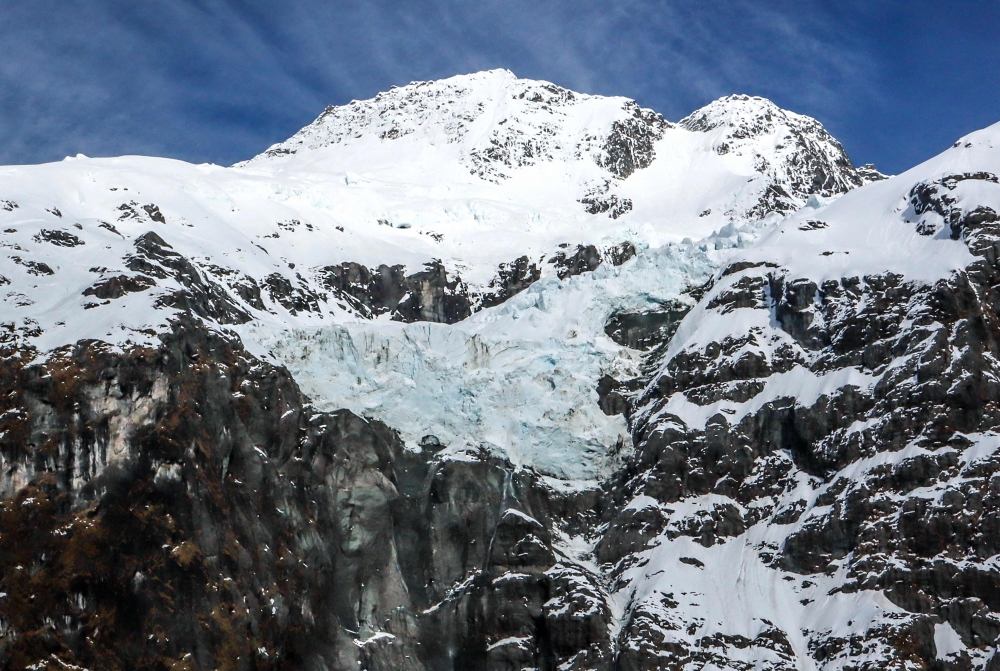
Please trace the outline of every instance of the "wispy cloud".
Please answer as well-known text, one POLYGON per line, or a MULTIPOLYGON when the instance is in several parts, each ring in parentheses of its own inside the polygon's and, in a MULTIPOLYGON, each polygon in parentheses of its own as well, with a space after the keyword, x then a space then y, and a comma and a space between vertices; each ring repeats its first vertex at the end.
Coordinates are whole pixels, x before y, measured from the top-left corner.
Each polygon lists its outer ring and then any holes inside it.
POLYGON ((780 105, 820 118, 852 146, 888 151, 889 129, 876 137, 868 115, 895 109, 906 90, 897 85, 897 58, 886 47, 886 34, 904 40, 906 32, 881 33, 877 23, 907 21, 880 6, 849 0, 834 6, 814 0, 779 2, 664 0, 490 0, 479 1, 291 0, 279 4, 262 0, 109 0, 99 3, 37 0, 4 8, 0 31, 0 158, 2 162, 51 160, 80 151, 88 154, 149 153, 226 163, 242 159, 293 133, 328 105, 371 96, 391 85, 495 67, 508 67, 521 76, 546 79, 581 91, 629 96, 675 120, 718 96, 739 92, 768 96, 780 105))

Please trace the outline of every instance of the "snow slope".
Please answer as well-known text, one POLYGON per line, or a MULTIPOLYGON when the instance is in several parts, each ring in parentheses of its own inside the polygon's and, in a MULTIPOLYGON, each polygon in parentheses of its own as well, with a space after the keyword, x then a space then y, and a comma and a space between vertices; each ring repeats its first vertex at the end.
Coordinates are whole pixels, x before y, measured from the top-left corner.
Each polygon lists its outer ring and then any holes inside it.
POLYGON ((820 209, 807 208, 789 217, 739 258, 751 261, 766 259, 777 262, 795 275, 821 281, 835 277, 890 271, 914 280, 933 281, 966 267, 974 258, 960 236, 953 235, 948 218, 949 213, 997 205, 1000 201, 1000 188, 996 176, 1000 171, 1000 123, 962 137, 946 151, 895 177, 850 193, 820 209), (930 187, 939 192, 921 198, 930 187), (827 226, 810 225, 809 221, 818 221, 827 226), (942 204, 948 212, 938 211, 942 204))
POLYGON ((706 278, 726 248, 745 244, 759 233, 761 208, 783 210, 805 203, 807 191, 829 198, 861 182, 842 149, 814 120, 782 111, 766 100, 739 96, 719 100, 676 125, 626 99, 577 94, 544 82, 517 79, 508 71, 492 71, 400 87, 371 99, 329 109, 293 138, 238 166, 227 168, 154 158, 68 159, 60 163, 0 168, 0 294, 6 338, 46 351, 87 337, 120 344, 151 342, 176 310, 192 307, 201 317, 239 331, 258 354, 273 352, 294 369, 316 401, 382 416, 413 444, 429 433, 448 441, 486 441, 553 474, 593 477, 606 451, 625 433, 620 419, 608 419, 596 407, 592 382, 602 374, 631 366, 633 357, 603 335, 603 325, 614 310, 680 299, 682 291, 706 278), (487 287, 500 265, 524 255, 541 268, 541 281, 511 301, 452 328, 366 321, 329 283, 323 269, 344 262, 399 265, 414 273, 435 259, 470 287, 487 287), (568 244, 608 248, 626 240, 639 249, 641 258, 617 270, 606 264, 595 274, 560 280, 546 260, 568 244), (688 242, 719 232, 704 246, 688 242), (465 398, 465 410, 453 412, 457 398, 465 398), (820 185, 815 170, 834 177, 820 185), (565 459, 581 449, 588 458, 565 459))

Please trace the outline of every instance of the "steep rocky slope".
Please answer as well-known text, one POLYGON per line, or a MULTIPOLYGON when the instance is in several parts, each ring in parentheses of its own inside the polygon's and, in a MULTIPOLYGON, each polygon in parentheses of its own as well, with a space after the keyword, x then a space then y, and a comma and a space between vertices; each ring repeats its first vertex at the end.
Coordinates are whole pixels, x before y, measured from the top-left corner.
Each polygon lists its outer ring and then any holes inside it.
POLYGON ((511 658, 527 665, 540 656, 552 663, 575 655, 599 660, 608 655, 608 610, 600 599, 596 578, 563 558, 552 546, 553 517, 584 524, 596 493, 556 492, 532 473, 491 457, 439 458, 431 445, 421 453, 407 452, 389 428, 346 411, 319 414, 305 402, 288 373, 249 356, 231 336, 209 332, 200 323, 184 320, 173 324, 160 346, 117 353, 93 340, 59 350, 41 364, 26 364, 32 353, 4 351, 0 442, 4 471, 0 519, 0 663, 4 668, 179 669, 377 669, 472 668, 511 658), (518 642, 539 639, 521 649, 501 641, 519 635, 518 642))
POLYGON ((826 208, 794 214, 714 275, 700 304, 689 313, 673 338, 650 356, 648 374, 631 382, 630 425, 637 450, 611 491, 621 507, 597 547, 628 604, 619 640, 622 668, 660 668, 666 650, 676 666, 804 668, 980 668, 993 656, 998 633, 997 508, 997 312, 1000 125, 965 137, 946 153, 891 180, 847 194, 826 208))

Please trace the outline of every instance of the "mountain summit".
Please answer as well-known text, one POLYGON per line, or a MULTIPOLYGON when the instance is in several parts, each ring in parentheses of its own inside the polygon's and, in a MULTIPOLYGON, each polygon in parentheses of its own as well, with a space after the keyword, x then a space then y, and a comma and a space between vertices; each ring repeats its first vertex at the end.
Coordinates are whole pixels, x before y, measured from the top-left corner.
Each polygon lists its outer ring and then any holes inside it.
POLYGON ((866 181, 817 121, 783 111, 764 99, 737 96, 718 100, 675 125, 628 99, 578 94, 545 82, 517 79, 510 71, 496 70, 396 88, 369 100, 331 108, 290 139, 235 167, 223 168, 150 158, 72 159, 57 164, 4 169, 4 198, 12 204, 8 218, 26 217, 69 241, 60 248, 33 229, 11 229, 5 240, 21 253, 6 258, 3 276, 14 283, 7 298, 15 316, 30 305, 31 324, 15 326, 13 333, 42 333, 43 349, 86 337, 140 340, 178 306, 216 323, 310 324, 391 313, 401 320, 457 321, 478 309, 499 303, 540 278, 594 267, 604 259, 624 259, 634 248, 701 238, 720 231, 729 239, 754 222, 801 207, 809 197, 831 198, 866 181), (180 256, 191 269, 149 270, 135 258, 163 255, 152 247, 180 256), (126 311, 105 310, 101 301, 121 297, 137 306, 126 311))
POLYGON ((722 97, 676 124, 626 98, 579 94, 546 82, 520 79, 507 70, 495 70, 430 82, 416 82, 363 101, 326 109, 312 124, 243 165, 321 165, 333 169, 365 169, 410 180, 424 170, 448 183, 461 179, 452 170, 458 167, 483 180, 498 182, 512 178, 526 168, 555 163, 563 169, 545 176, 571 182, 561 187, 586 191, 588 207, 618 218, 631 210, 627 203, 649 200, 648 190, 630 190, 628 199, 614 195, 621 183, 639 170, 651 168, 654 174, 646 178, 667 186, 679 173, 689 177, 680 188, 689 193, 694 181, 714 183, 734 173, 751 177, 736 202, 716 206, 719 213, 730 219, 758 218, 772 211, 788 211, 801 205, 809 195, 834 196, 867 181, 854 167, 839 143, 814 119, 782 110, 766 99, 744 96, 722 97))
MULTIPOLYGON (((624 178, 639 168, 647 167, 652 158, 653 145, 671 125, 654 112, 640 108, 634 101, 575 93, 547 82, 519 79, 508 70, 495 70, 430 82, 418 82, 383 93, 370 100, 325 109, 318 119, 284 142, 275 145, 249 163, 290 155, 332 148, 342 155, 350 146, 368 147, 378 141, 405 139, 417 144, 435 146, 445 160, 460 160, 475 176, 494 181, 507 178, 518 168, 545 162, 571 163, 587 157, 616 177, 624 178)), ((389 144, 385 151, 397 158, 404 148, 389 144)))

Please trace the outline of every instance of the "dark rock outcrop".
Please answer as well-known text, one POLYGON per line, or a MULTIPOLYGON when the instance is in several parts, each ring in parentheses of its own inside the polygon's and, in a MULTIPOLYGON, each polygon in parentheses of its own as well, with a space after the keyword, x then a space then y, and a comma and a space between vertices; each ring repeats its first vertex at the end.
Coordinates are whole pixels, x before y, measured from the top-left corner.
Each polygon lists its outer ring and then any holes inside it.
POLYGON ((405 275, 403 265, 389 266, 384 264, 375 269, 370 269, 360 264, 349 262, 322 268, 319 272, 324 286, 344 298, 367 318, 390 312, 394 320, 407 322, 428 321, 443 323, 454 323, 470 316, 472 304, 467 287, 459 278, 449 280, 447 272, 440 260, 425 264, 425 271, 405 275))
POLYGON ((117 299, 129 293, 144 291, 155 285, 155 281, 143 275, 130 276, 126 275, 118 275, 101 280, 82 292, 84 296, 94 296, 100 299, 117 299))
POLYGON ((344 411, 320 414, 309 406, 286 371, 250 357, 232 337, 212 332, 187 316, 177 323, 159 348, 136 348, 123 354, 90 340, 53 353, 45 363, 30 365, 31 352, 9 349, 0 360, 0 380, 9 392, 0 399, 0 539, 0 666, 19 669, 41 664, 98 669, 168 668, 273 669, 289 668, 442 670, 535 668, 611 669, 610 611, 595 577, 557 552, 552 543, 554 529, 593 524, 595 500, 586 492, 565 495, 549 489, 532 473, 484 453, 441 458, 429 436, 423 453, 408 452, 389 427, 344 411))
POLYGON ((618 344, 635 349, 648 350, 664 342, 668 342, 689 310, 691 306, 678 302, 674 302, 649 311, 624 311, 613 314, 605 327, 605 333, 618 344))
POLYGON ((579 201, 590 215, 606 214, 612 219, 617 219, 632 210, 633 206, 632 200, 628 198, 621 198, 616 194, 610 192, 610 183, 606 182, 597 187, 589 190, 579 201))
POLYGON ((56 246, 63 247, 73 247, 85 244, 85 242, 75 235, 66 231, 60 230, 51 230, 43 229, 33 238, 37 242, 47 242, 56 246))
MULTIPOLYGON (((272 301, 279 304, 291 314, 295 315, 300 312, 321 313, 320 302, 325 302, 325 297, 314 291, 300 274, 296 273, 294 284, 290 279, 279 273, 272 273, 263 280, 263 285, 272 301)), ((251 284, 235 284, 236 293, 248 303, 252 305, 255 298, 259 298, 259 288, 255 293, 256 281, 251 284)))
POLYGON ((599 399, 599 405, 603 412, 610 416, 628 413, 629 407, 629 402, 627 392, 624 385, 619 381, 609 375, 605 374, 598 382, 597 387, 597 391, 599 399))
POLYGON ((402 266, 393 266, 381 265, 375 270, 354 262, 345 262, 341 264, 323 267, 319 271, 319 276, 325 288, 338 294, 347 300, 351 306, 370 317, 394 309, 406 292, 404 270, 402 266))
POLYGON ((637 252, 635 245, 631 242, 625 241, 611 247, 605 251, 605 258, 611 262, 613 266, 620 266, 636 256, 637 252))
MULTIPOLYGON (((500 264, 494 277, 484 289, 472 289, 456 275, 450 278, 443 264, 437 260, 427 263, 423 271, 407 274, 401 265, 372 268, 353 262, 346 262, 321 268, 316 271, 324 288, 368 319, 389 312, 393 320, 407 322, 426 321, 453 324, 466 318, 476 311, 501 304, 542 278, 542 268, 525 255, 510 262, 500 264)), ((631 242, 626 241, 609 248, 603 253, 594 245, 577 245, 572 253, 568 253, 569 244, 548 259, 560 280, 594 270, 606 259, 618 266, 635 256, 637 250, 631 242)))
POLYGON ((943 226, 948 226, 952 239, 960 239, 965 228, 973 228, 996 222, 998 218, 996 213, 992 208, 981 205, 967 212, 957 205, 957 198, 951 194, 960 183, 968 181, 978 182, 997 183, 997 176, 988 172, 953 174, 930 182, 922 182, 913 186, 909 194, 909 202, 915 215, 922 217, 916 223, 916 231, 923 235, 933 235, 943 226), (936 214, 940 219, 929 218, 926 214, 936 214))
POLYGON ((602 154, 597 162, 619 179, 625 179, 638 170, 648 167, 655 158, 654 142, 663 137, 663 133, 670 125, 660 114, 640 107, 635 103, 630 101, 624 108, 632 114, 628 119, 615 121, 605 141, 602 154))
POLYGON ((248 322, 251 318, 250 314, 231 297, 225 289, 206 277, 186 258, 178 253, 157 234, 151 231, 137 237, 134 244, 136 252, 125 257, 125 265, 131 270, 150 278, 175 280, 183 288, 161 295, 157 300, 157 305, 187 311, 220 324, 240 324, 248 322))
MULTIPOLYGON (((816 282, 768 264, 735 264, 718 275, 703 306, 724 316, 743 310, 768 311, 770 324, 665 356, 654 349, 648 375, 624 395, 636 450, 609 491, 619 507, 599 547, 600 560, 628 568, 631 556, 659 536, 690 535, 706 546, 760 524, 791 525, 781 545, 761 547, 761 560, 774 569, 804 576, 843 576, 830 594, 880 591, 906 615, 843 639, 822 631, 806 632, 812 656, 820 664, 861 664, 864 645, 882 666, 908 664, 921 668, 974 668, 990 655, 1000 633, 1000 575, 989 559, 1000 553, 996 499, 1000 464, 990 442, 1000 426, 1000 340, 998 243, 1000 227, 993 212, 982 206, 962 206, 949 195, 960 180, 995 180, 988 173, 952 176, 914 187, 909 201, 918 215, 930 212, 950 226, 948 235, 963 240, 977 260, 952 276, 932 283, 911 282, 891 273, 816 282), (852 370, 875 381, 863 387, 849 382, 814 399, 802 400, 793 385, 742 412, 739 407, 764 393, 786 373, 804 367, 817 377, 852 370), (663 409, 676 394, 699 407, 729 401, 701 427, 693 427, 663 409), (732 501, 667 522, 662 509, 704 496, 720 496, 732 501), (969 650, 938 660, 933 627, 946 622, 969 650), (660 506, 620 507, 635 496, 649 497, 660 506), (813 498, 787 497, 802 482, 808 482, 813 498)), ((646 603, 632 610, 619 641, 622 668, 657 668, 663 638, 646 603)), ((679 667, 696 662, 706 649, 704 642, 679 645, 670 653, 679 667)), ((601 402, 618 411, 623 383, 605 384, 601 402)))
POLYGON ((458 277, 449 281, 443 265, 438 261, 425 265, 425 270, 406 277, 406 293, 396 305, 392 315, 394 320, 407 322, 426 321, 451 324, 462 320, 471 315, 472 311, 467 289, 458 277))
MULTIPOLYGON (((566 249, 555 254, 546 262, 553 265, 559 278, 563 279, 594 270, 602 264, 603 260, 599 250, 593 245, 577 245, 573 252, 569 253, 566 249)), ((566 244, 561 246, 568 249, 570 245, 566 244)))
POLYGON ((512 262, 500 264, 497 274, 480 298, 480 308, 486 308, 501 304, 513 296, 523 291, 541 278, 541 269, 526 256, 522 256, 512 262))

